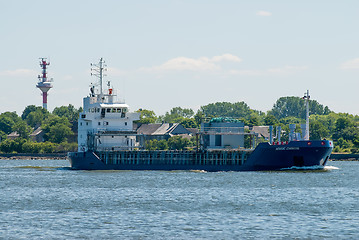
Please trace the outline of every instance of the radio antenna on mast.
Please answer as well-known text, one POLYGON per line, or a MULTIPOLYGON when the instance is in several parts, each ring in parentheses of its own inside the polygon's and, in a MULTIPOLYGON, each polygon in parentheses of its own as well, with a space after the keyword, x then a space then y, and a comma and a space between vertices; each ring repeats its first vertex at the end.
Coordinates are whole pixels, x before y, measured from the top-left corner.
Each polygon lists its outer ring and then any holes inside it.
POLYGON ((103 77, 107 76, 102 72, 107 71, 107 66, 104 61, 103 58, 100 58, 99 63, 96 64, 92 64, 91 62, 91 76, 96 76, 99 80, 99 84, 98 82, 100 92, 99 94, 99 98, 100 98, 102 102, 104 98, 103 89, 103 77))

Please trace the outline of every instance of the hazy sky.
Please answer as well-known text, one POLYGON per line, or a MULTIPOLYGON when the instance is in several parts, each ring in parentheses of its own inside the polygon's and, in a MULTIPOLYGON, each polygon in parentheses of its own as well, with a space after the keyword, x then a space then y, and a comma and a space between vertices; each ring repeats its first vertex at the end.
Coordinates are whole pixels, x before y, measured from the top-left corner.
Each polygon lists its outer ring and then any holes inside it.
POLYGON ((50 57, 49 76, 54 78, 54 88, 49 91, 48 104, 49 111, 58 106, 72 104, 78 107, 82 105, 82 98, 89 94, 89 84, 95 80, 90 74, 90 63, 96 63, 100 57, 104 58, 109 68, 106 79, 110 80, 133 111, 140 108, 153 110, 159 115, 177 106, 196 109, 200 106, 219 101, 245 101, 251 108, 264 111, 270 110, 277 99, 283 96, 302 96, 308 88, 312 98, 338 112, 359 113, 359 30, 359 1, 355 0, 291 0, 232 0, 205 0, 123 1, 119 0, 85 1, 80 0, 38 1, 0 0, 0 42, 0 79, 1 83, 0 112, 15 111, 20 115, 27 105, 43 105, 40 90, 35 87, 40 73, 39 57, 50 57))

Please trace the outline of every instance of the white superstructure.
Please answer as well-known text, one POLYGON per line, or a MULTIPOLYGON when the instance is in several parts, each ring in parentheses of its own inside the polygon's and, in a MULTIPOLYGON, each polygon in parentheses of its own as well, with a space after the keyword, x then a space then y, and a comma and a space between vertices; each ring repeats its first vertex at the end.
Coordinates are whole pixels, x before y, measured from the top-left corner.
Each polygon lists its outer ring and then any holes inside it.
POLYGON ((123 102, 115 101, 116 96, 109 82, 108 82, 106 91, 102 87, 102 83, 104 75, 105 67, 103 59, 101 58, 98 64, 91 64, 93 73, 91 75, 97 76, 99 80, 97 84, 91 84, 90 95, 83 99, 83 112, 80 113, 78 124, 78 151, 83 152, 89 150, 107 151, 116 150, 132 150, 136 145, 136 133, 133 129, 133 121, 139 120, 140 116, 140 113, 134 112, 129 112, 129 106, 123 102))

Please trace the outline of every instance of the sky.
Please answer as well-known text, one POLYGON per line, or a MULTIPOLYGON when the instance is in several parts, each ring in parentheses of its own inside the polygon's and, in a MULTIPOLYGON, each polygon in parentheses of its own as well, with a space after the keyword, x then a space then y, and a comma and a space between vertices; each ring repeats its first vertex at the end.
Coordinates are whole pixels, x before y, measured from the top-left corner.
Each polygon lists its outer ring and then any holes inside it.
POLYGON ((48 109, 71 104, 78 108, 82 105, 82 98, 88 95, 90 83, 97 80, 90 76, 90 63, 97 63, 102 56, 105 60, 108 69, 105 81, 110 80, 114 88, 119 90, 119 98, 125 100, 132 110, 143 109, 153 110, 158 115, 162 115, 174 107, 191 108, 196 110, 201 106, 216 102, 246 102, 251 108, 265 112, 271 109, 278 98, 286 96, 302 96, 308 88, 312 98, 336 112, 359 114, 359 30, 359 1, 355 0, 246 0, 166 0, 140 1, 104 0, 100 1, 84 0, 54 0, 50 1, 26 0, 0 0, 0 79, 1 85, 0 112, 15 111, 20 115, 27 105, 42 106, 41 92, 36 86, 40 72, 39 58, 44 57, 50 60, 48 74, 54 81, 48 97, 48 109))

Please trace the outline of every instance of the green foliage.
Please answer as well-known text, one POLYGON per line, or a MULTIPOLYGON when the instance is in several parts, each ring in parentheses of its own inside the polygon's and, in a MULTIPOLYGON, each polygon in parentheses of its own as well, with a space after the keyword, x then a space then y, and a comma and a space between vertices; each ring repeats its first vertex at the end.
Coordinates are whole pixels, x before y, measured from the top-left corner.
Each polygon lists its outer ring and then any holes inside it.
POLYGON ((166 140, 157 140, 155 139, 151 140, 147 140, 145 144, 145 149, 148 150, 169 150, 167 149, 174 150, 182 150, 195 146, 196 142, 196 141, 195 137, 192 137, 191 140, 184 138, 180 136, 173 136, 166 141, 166 140))
POLYGON ((22 148, 22 152, 27 153, 40 153, 42 148, 41 147, 42 144, 40 143, 35 142, 31 141, 27 141, 23 143, 22 148))
POLYGON ((56 115, 50 115, 44 122, 42 126, 42 128, 45 133, 44 137, 46 141, 50 141, 56 143, 60 143, 68 140, 66 138, 73 134, 70 127, 71 125, 66 117, 60 117, 56 115))
POLYGON ((73 143, 63 142, 59 144, 54 143, 50 142, 42 142, 40 143, 20 138, 18 138, 14 140, 8 139, 6 139, 0 143, 0 151, 4 153, 59 153, 63 152, 76 151, 77 147, 77 143, 73 143))
POLYGON ((353 141, 342 139, 344 138, 339 138, 336 143, 334 150, 334 152, 351 152, 351 150, 354 146, 355 145, 351 142, 353 141))
POLYGON ((70 137, 68 136, 73 135, 73 133, 69 127, 65 124, 63 123, 59 123, 55 125, 54 125, 49 128, 49 132, 47 136, 50 141, 56 143, 68 142, 67 141, 67 137, 70 137))
POLYGON ((82 112, 82 108, 78 109, 76 109, 73 105, 69 104, 68 106, 64 106, 58 107, 55 108, 52 113, 55 115, 60 116, 58 117, 63 117, 67 118, 69 122, 77 122, 79 115, 80 112, 82 112))
POLYGON ((37 107, 33 105, 29 105, 31 106, 26 107, 22 114, 21 118, 27 122, 27 124, 34 128, 34 127, 41 126, 42 123, 50 114, 47 110, 41 107, 37 107))
POLYGON ((194 115, 194 111, 192 109, 188 109, 179 107, 175 107, 170 110, 170 115, 175 116, 179 116, 185 118, 190 118, 194 115))
POLYGON ((311 121, 310 124, 310 139, 313 140, 321 140, 321 139, 329 137, 329 130, 324 126, 322 122, 318 121, 311 121))
POLYGON ((180 123, 186 128, 195 128, 200 127, 197 124, 197 123, 194 118, 186 118, 181 122, 180 123))
MULTIPOLYGON (((278 119, 280 120, 284 118, 291 117, 299 118, 301 119, 305 119, 306 113, 305 101, 302 98, 298 97, 282 97, 277 100, 272 109, 272 110, 268 113, 274 116, 278 119)), ((310 115, 314 114, 321 115, 328 114, 331 112, 330 111, 328 107, 324 107, 315 100, 310 100, 309 103, 310 115)))
POLYGON ((0 115, 0 131, 1 131, 7 135, 14 131, 16 131, 14 128, 15 124, 17 124, 22 119, 15 113, 17 112, 5 112, 1 114, 0 115))
POLYGON ((140 118, 141 119, 138 121, 136 122, 146 124, 151 123, 155 123, 157 119, 156 115, 155 115, 154 111, 143 109, 144 110, 140 110, 136 111, 141 113, 140 118))
POLYGON ((174 150, 183 150, 188 147, 191 147, 192 145, 190 140, 186 138, 182 138, 181 136, 174 136, 168 139, 168 145, 169 149, 174 150))
POLYGON ((266 117, 264 119, 264 124, 267 126, 272 126, 270 125, 274 126, 278 124, 279 123, 277 119, 272 115, 266 115, 266 117))
POLYGON ((27 125, 25 121, 21 120, 16 123, 15 124, 13 127, 13 131, 15 131, 19 134, 20 138, 22 138, 27 139, 31 133, 32 132, 32 128, 31 127, 27 125))
POLYGON ((77 110, 72 106, 55 108, 54 114, 49 113, 49 112, 41 107, 38 107, 31 105, 26 107, 22 114, 21 118, 14 112, 7 112, 0 114, 0 135, 1 139, 0 146, 0 151, 6 153, 47 153, 60 152, 75 151, 77 148, 77 143, 68 143, 67 138, 74 134, 71 130, 69 121, 73 120, 77 121, 78 113, 81 109, 77 110), (29 140, 29 136, 35 127, 39 126, 42 123, 42 128, 45 133, 44 137, 46 141, 40 143, 29 140), (7 135, 14 131, 18 132, 20 136, 14 140, 6 139, 7 135))
POLYGON ((151 140, 147 140, 145 144, 146 151, 147 150, 166 150, 168 149, 168 145, 166 140, 158 140, 155 139, 151 140))
POLYGON ((56 152, 72 152, 77 151, 77 143, 68 143, 67 141, 63 141, 65 142, 62 142, 56 146, 56 152))
POLYGON ((16 122, 21 121, 21 118, 15 113, 17 112, 5 112, 0 115, 2 116, 7 117, 11 119, 14 123, 18 123, 16 122))
MULTIPOLYGON (((50 153, 65 151, 75 151, 77 147, 77 143, 67 143, 68 137, 74 134, 71 130, 71 126, 76 123, 81 108, 77 110, 74 106, 70 105, 55 108, 52 114, 41 107, 30 105, 22 113, 21 118, 14 112, 5 112, 0 115, 0 134, 1 140, 0 147, 0 151, 7 152, 50 153), (40 124, 45 134, 45 142, 41 143, 33 142, 28 139, 29 134, 40 124), (6 135, 14 131, 17 131, 21 137, 15 140, 6 139, 6 135)), ((271 125, 276 126, 280 125, 285 133, 282 134, 282 140, 287 139, 288 124, 293 123, 299 125, 305 122, 305 105, 303 99, 296 97, 282 97, 277 100, 272 109, 266 114, 249 108, 247 104, 243 102, 232 103, 226 102, 221 102, 213 103, 203 106, 194 114, 193 110, 179 107, 173 108, 163 116, 157 117, 153 111, 149 110, 141 110, 141 123, 152 123, 164 121, 171 123, 180 123, 185 127, 189 128, 200 127, 202 120, 215 117, 231 117, 244 122, 247 126, 262 125, 271 125)), ((311 139, 321 139, 325 138, 334 139, 335 151, 344 152, 359 152, 359 116, 346 113, 335 113, 330 111, 328 107, 324 107, 316 101, 310 100, 310 107, 311 114, 310 119, 310 135, 311 139)), ((187 140, 178 136, 165 140, 152 140, 146 142, 146 148, 152 150, 159 149, 163 150, 168 149, 185 149, 195 145, 195 141, 187 140)))
POLYGON ((6 134, 10 134, 12 131, 13 127, 15 124, 15 122, 10 117, 6 116, 5 117, 2 113, 0 116, 0 131, 4 132, 6 134))
POLYGON ((205 114, 200 110, 199 109, 195 115, 194 114, 194 119, 196 123, 196 124, 199 128, 202 122, 205 117, 205 114))
POLYGON ((0 142, 5 139, 7 138, 7 134, 4 132, 0 130, 0 142))
POLYGON ((22 146, 26 141, 27 140, 20 138, 18 138, 14 140, 8 139, 3 140, 0 144, 0 148, 1 152, 8 153, 21 153, 22 151, 22 146))
POLYGON ((254 126, 258 126, 262 125, 263 122, 262 119, 258 113, 253 112, 250 117, 249 120, 248 124, 250 127, 254 126))
POLYGON ((40 153, 53 153, 55 152, 57 148, 57 144, 50 142, 41 142, 43 143, 39 143, 41 147, 40 153))
POLYGON ((14 151, 13 148, 14 150, 14 141, 9 139, 6 139, 2 141, 1 140, 0 147, 1 152, 8 153, 10 153, 14 151))
POLYGON ((311 115, 310 117, 310 121, 318 121, 322 123, 325 127, 326 128, 327 128, 329 132, 329 136, 333 135, 335 132, 335 125, 336 121, 339 117, 338 114, 334 113, 331 113, 327 115, 311 115))
POLYGON ((253 112, 248 105, 244 102, 228 103, 230 102, 216 102, 218 103, 213 103, 203 106, 201 106, 200 110, 206 118, 207 117, 224 117, 241 118, 249 120, 252 112, 253 112))
POLYGON ((305 123, 304 122, 304 121, 305 120, 294 117, 285 117, 287 118, 283 118, 279 120, 280 123, 284 125, 295 124, 305 123))
POLYGON ((167 123, 179 123, 185 120, 186 119, 190 118, 194 115, 194 111, 192 109, 188 109, 179 107, 174 107, 176 108, 173 108, 163 116, 162 120, 167 123))
POLYGON ((338 133, 339 132, 349 127, 350 127, 354 126, 354 122, 347 118, 339 117, 341 118, 338 118, 335 124, 335 129, 338 133))

